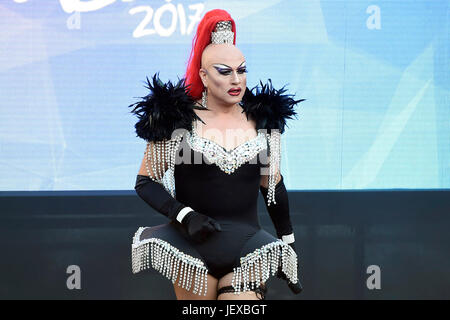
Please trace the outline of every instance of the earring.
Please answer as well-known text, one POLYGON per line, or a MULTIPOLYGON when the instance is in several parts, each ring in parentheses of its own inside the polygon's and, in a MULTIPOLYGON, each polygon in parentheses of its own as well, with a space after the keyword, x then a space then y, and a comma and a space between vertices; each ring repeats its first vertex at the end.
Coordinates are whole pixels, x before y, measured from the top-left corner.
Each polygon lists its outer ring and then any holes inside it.
POLYGON ((207 108, 207 89, 206 86, 202 93, 202 106, 206 108, 207 108))

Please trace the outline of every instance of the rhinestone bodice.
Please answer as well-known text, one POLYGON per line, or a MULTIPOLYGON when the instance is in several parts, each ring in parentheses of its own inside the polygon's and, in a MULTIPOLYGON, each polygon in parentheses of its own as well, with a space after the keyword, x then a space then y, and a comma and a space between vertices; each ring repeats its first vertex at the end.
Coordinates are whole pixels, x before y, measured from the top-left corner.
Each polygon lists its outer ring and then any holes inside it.
POLYGON ((192 150, 202 153, 210 163, 216 164, 222 171, 228 174, 232 174, 238 168, 243 164, 251 160, 261 151, 267 149, 267 142, 265 134, 261 132, 258 133, 256 137, 252 138, 230 150, 226 150, 224 147, 213 141, 205 138, 198 135, 195 130, 190 130, 192 131, 187 133, 187 142, 192 150))
POLYGON ((178 158, 174 173, 176 194, 176 199, 197 211, 218 219, 237 220, 255 225, 259 225, 257 218, 257 201, 261 176, 261 169, 267 162, 267 141, 265 133, 259 132, 256 137, 252 138, 230 150, 226 149, 217 143, 200 136, 194 129, 186 133, 185 137, 181 143, 179 156, 183 158, 181 164, 178 158))

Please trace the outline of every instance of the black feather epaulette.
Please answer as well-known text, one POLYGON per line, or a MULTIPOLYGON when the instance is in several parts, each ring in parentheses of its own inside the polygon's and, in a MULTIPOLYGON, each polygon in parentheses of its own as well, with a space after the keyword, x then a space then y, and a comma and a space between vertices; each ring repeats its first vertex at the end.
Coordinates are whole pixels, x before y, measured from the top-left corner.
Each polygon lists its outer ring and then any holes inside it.
POLYGON ((251 90, 247 88, 242 100, 241 104, 247 115, 247 117, 253 119, 256 123, 256 129, 266 129, 269 134, 271 129, 279 129, 281 134, 284 132, 287 119, 292 119, 292 117, 297 115, 293 107, 300 102, 307 99, 294 100, 292 94, 285 94, 286 91, 285 86, 278 90, 273 88, 271 80, 269 78, 267 85, 260 82, 260 86, 253 87, 251 90))
POLYGON ((179 80, 175 85, 171 82, 163 83, 159 78, 158 74, 155 74, 152 79, 152 83, 147 79, 147 87, 151 91, 147 96, 141 97, 141 100, 128 106, 133 108, 131 112, 138 117, 138 121, 135 126, 137 136, 148 141, 159 141, 171 139, 173 131, 177 129, 183 129, 190 130, 194 119, 200 119, 194 111, 194 109, 206 109, 198 106, 188 93, 188 89, 185 85, 184 79, 179 80))

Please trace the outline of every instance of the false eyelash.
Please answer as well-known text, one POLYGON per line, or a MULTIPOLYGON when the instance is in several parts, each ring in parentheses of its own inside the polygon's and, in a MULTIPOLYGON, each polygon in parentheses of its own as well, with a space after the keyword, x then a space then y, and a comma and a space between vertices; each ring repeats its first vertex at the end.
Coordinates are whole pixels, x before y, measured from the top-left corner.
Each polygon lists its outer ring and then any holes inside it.
MULTIPOLYGON (((232 72, 230 70, 218 69, 217 69, 220 74, 224 75, 228 75, 232 72)), ((247 68, 241 68, 243 69, 238 69, 238 73, 248 73, 248 72, 247 68)))

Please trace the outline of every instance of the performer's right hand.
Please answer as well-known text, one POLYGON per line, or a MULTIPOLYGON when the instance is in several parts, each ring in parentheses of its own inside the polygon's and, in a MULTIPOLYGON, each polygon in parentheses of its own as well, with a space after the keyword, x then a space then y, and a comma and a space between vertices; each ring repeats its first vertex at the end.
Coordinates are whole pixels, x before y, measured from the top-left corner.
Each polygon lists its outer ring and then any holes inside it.
POLYGON ((183 218, 182 223, 185 227, 188 234, 194 241, 200 242, 204 240, 212 233, 217 231, 221 231, 221 227, 219 223, 215 220, 203 214, 199 213, 195 211, 191 211, 183 218))

